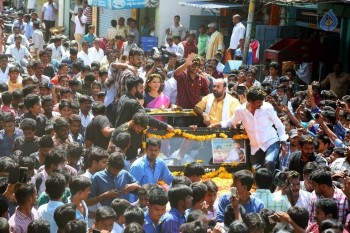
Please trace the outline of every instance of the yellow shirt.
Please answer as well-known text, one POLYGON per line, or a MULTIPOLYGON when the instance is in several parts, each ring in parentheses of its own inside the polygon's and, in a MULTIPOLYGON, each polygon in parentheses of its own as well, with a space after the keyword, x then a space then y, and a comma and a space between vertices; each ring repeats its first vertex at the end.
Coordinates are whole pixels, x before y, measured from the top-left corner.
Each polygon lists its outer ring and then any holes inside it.
MULTIPOLYGON (((220 123, 222 120, 222 114, 223 110, 224 100, 218 101, 215 97, 212 106, 208 115, 209 115, 210 120, 211 124, 220 123)), ((228 105, 230 106, 230 110, 229 111, 230 117, 234 115, 234 112, 236 108, 240 105, 240 103, 237 99, 226 93, 228 100, 228 105)), ((214 94, 210 94, 202 98, 202 100, 196 104, 196 107, 199 107, 204 112, 206 111, 206 107, 209 96, 214 94)))
POLYGON ((13 83, 10 81, 7 82, 8 87, 8 91, 11 93, 16 90, 21 90, 23 89, 22 84, 23 83, 13 83))
POLYGON ((122 26, 122 27, 118 25, 117 26, 117 34, 115 35, 121 35, 125 40, 126 38, 126 37, 125 30, 127 34, 128 32, 129 34, 129 28, 126 26, 122 26))

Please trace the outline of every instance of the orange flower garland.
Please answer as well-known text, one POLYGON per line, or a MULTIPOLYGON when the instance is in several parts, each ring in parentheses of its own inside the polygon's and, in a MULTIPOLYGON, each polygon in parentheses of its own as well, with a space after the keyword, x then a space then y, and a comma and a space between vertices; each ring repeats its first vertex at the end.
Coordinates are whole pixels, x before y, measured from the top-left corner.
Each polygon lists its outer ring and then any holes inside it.
MULTIPOLYGON (((180 136, 187 139, 201 141, 209 140, 213 139, 217 137, 216 133, 211 134, 207 135, 195 135, 187 132, 183 132, 179 129, 175 129, 173 132, 165 134, 166 135, 148 134, 147 135, 148 138, 153 137, 160 139, 168 139, 172 138, 176 135, 180 136)), ((219 137, 224 138, 228 138, 227 134, 221 133, 220 132, 219 137)))

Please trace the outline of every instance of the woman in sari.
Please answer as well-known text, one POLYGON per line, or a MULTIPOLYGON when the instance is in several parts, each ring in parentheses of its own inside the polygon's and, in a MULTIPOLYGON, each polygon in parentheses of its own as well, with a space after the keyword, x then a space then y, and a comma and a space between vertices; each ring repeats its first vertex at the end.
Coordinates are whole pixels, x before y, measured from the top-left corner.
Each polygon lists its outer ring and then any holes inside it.
MULTIPOLYGON (((170 105, 170 101, 168 97, 162 93, 162 92, 164 85, 160 74, 152 74, 150 75, 149 75, 146 81, 145 87, 144 98, 144 106, 145 108, 154 109, 161 109, 168 108, 170 105)), ((156 119, 164 121, 164 117, 155 117, 156 119)))

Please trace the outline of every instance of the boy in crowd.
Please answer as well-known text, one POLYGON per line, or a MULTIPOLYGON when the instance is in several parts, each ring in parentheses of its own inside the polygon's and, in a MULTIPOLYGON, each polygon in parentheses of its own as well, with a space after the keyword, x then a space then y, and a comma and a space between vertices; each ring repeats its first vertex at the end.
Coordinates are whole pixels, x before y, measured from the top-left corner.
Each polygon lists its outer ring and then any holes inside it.
POLYGON ((88 210, 87 206, 85 202, 87 199, 90 192, 91 180, 84 176, 78 176, 74 178, 73 178, 69 185, 69 186, 71 193, 71 197, 70 199, 73 204, 75 204, 76 208, 76 219, 78 220, 85 221, 87 225, 88 223, 88 210))
POLYGON ((14 147, 14 142, 16 138, 22 136, 23 134, 22 130, 18 129, 15 125, 15 118, 13 114, 9 112, 7 113, 3 113, 2 116, 2 130, 0 130, 0 155, 10 157, 13 151, 12 151, 14 147))
POLYGON ((145 224, 144 223, 144 213, 142 209, 140 207, 131 205, 132 206, 127 207, 124 213, 125 223, 125 225, 126 227, 132 223, 138 223, 141 225, 145 224))
POLYGON ((49 153, 54 147, 53 141, 51 136, 47 135, 44 135, 44 136, 40 138, 39 145, 39 150, 36 152, 31 154, 30 157, 31 158, 33 159, 34 163, 34 167, 35 169, 39 169, 41 166, 45 164, 45 162, 46 158, 49 153))
POLYGON ((61 117, 59 118, 57 118, 54 122, 54 127, 55 135, 53 138, 55 148, 56 147, 61 145, 65 145, 71 143, 68 138, 69 138, 69 125, 68 121, 65 118, 61 117))
POLYGON ((197 182, 201 181, 201 176, 205 174, 204 167, 200 164, 194 162, 190 162, 185 168, 184 171, 184 175, 190 179, 192 183, 193 182, 197 182))
POLYGON ((123 231, 125 227, 125 222, 124 213, 126 209, 130 206, 130 202, 126 200, 117 198, 113 200, 111 206, 115 212, 116 213, 116 217, 114 221, 113 230, 112 232, 116 233, 119 232, 123 232, 123 231))
POLYGON ((83 151, 83 147, 81 146, 77 143, 74 142, 67 145, 67 157, 68 165, 74 168, 77 172, 81 171, 83 164, 82 165, 83 161, 82 155, 83 151))
POLYGON ((16 190, 15 195, 18 206, 16 209, 15 213, 13 214, 9 220, 10 230, 10 232, 26 232, 29 224, 33 221, 39 219, 38 213, 34 207, 36 203, 36 193, 35 186, 31 184, 25 184, 23 185, 22 185, 16 190))
POLYGON ((83 146, 84 142, 83 136, 80 134, 81 126, 81 118, 80 116, 76 114, 72 114, 69 118, 70 130, 70 140, 71 142, 75 142, 79 144, 79 146, 83 146))
POLYGON ((148 193, 148 209, 145 213, 144 216, 145 220, 144 229, 145 233, 153 233, 158 231, 161 217, 165 214, 166 210, 166 206, 168 202, 168 196, 166 192, 162 187, 157 186, 152 188, 151 188, 148 193))
POLYGON ((56 223, 54 220, 54 212, 56 208, 64 204, 61 200, 62 200, 62 195, 65 190, 66 182, 66 181, 63 175, 55 173, 49 176, 45 183, 46 188, 45 192, 49 195, 50 199, 49 203, 40 206, 38 210, 39 216, 50 223, 50 232, 53 233, 57 233, 58 228, 56 223))
POLYGON ((90 201, 95 203, 100 202, 102 205, 109 206, 115 197, 130 200, 130 192, 137 191, 140 187, 138 183, 134 177, 130 173, 125 170, 123 170, 124 166, 124 158, 122 153, 118 152, 115 152, 109 156, 107 168, 104 170, 96 173, 91 177, 92 183, 90 197, 90 201))
POLYGON ((59 206, 54 212, 54 220, 58 227, 58 229, 57 233, 65 233, 65 228, 68 222, 76 219, 76 207, 74 204, 70 203, 59 206))
POLYGON ((37 127, 37 123, 34 119, 26 118, 21 121, 20 125, 20 129, 22 130, 24 135, 18 137, 14 140, 13 151, 19 150, 23 152, 22 156, 29 156, 33 153, 38 151, 40 138, 37 136, 35 134, 37 127))
POLYGON ((116 217, 116 215, 113 209, 109 206, 103 206, 99 208, 98 209, 96 212, 95 225, 94 230, 100 231, 104 231, 111 232, 113 228, 114 220, 116 217))

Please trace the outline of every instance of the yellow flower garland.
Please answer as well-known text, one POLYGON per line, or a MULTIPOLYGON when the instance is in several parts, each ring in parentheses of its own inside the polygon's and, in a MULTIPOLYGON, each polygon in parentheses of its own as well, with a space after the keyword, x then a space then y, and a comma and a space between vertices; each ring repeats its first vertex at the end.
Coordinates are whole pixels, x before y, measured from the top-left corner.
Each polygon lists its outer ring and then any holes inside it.
MULTIPOLYGON (((192 140, 202 141, 209 140, 213 139, 217 137, 216 133, 211 134, 207 135, 195 135, 190 133, 184 132, 183 133, 180 129, 176 129, 173 132, 169 133, 164 134, 166 135, 149 134, 151 133, 147 134, 147 136, 148 138, 153 137, 160 139, 168 139, 172 138, 176 135, 178 135, 184 138, 192 140)), ((220 138, 228 138, 227 134, 221 133, 219 135, 220 138)))

